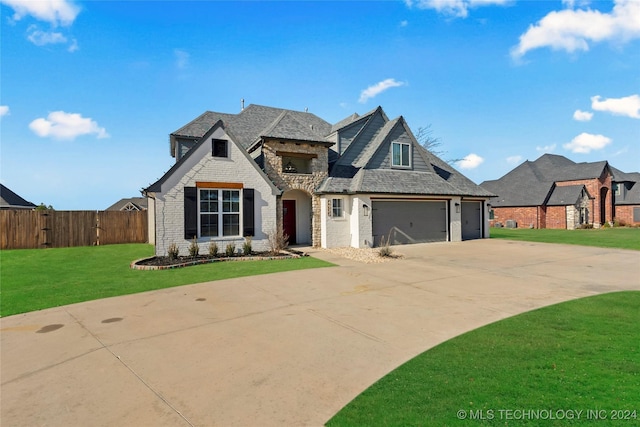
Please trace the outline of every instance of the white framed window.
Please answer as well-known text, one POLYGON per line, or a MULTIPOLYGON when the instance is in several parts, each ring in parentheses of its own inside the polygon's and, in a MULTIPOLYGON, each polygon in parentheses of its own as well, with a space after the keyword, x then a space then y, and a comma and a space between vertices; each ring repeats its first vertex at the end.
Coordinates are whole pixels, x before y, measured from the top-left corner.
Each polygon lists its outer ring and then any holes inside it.
POLYGON ((341 218, 344 216, 344 212, 343 199, 331 199, 331 216, 335 218, 341 218))
POLYGON ((391 155, 392 159, 392 167, 400 167, 407 168, 411 167, 411 145, 408 143, 392 142, 392 151, 391 155))
POLYGON ((240 227, 240 215, 241 207, 240 190, 216 189, 205 188, 199 190, 198 194, 199 200, 199 223, 200 237, 213 237, 240 236, 241 232, 240 227))

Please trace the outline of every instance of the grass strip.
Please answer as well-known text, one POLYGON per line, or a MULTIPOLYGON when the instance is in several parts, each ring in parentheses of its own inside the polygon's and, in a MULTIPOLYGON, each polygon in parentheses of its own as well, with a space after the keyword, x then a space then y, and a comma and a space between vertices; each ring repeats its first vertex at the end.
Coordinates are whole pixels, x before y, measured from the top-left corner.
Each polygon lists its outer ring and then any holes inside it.
POLYGON ((74 303, 189 284, 248 276, 319 267, 331 266, 333 264, 311 257, 266 261, 220 262, 177 269, 146 271, 130 269, 130 263, 134 260, 154 255, 153 246, 144 244, 124 244, 103 246, 24 250, 0 250, 0 283, 1 289, 0 316, 6 316, 74 303))
POLYGON ((345 407, 328 422, 327 426, 513 426, 545 426, 588 425, 611 426, 640 425, 640 305, 640 292, 629 291, 600 295, 567 302, 532 311, 488 325, 450 340, 416 357, 382 378, 345 407))
POLYGON ((490 232, 491 238, 550 243, 557 243, 601 247, 625 249, 640 250, 640 228, 622 227, 618 228, 583 229, 573 230, 549 229, 523 229, 491 228, 490 232))

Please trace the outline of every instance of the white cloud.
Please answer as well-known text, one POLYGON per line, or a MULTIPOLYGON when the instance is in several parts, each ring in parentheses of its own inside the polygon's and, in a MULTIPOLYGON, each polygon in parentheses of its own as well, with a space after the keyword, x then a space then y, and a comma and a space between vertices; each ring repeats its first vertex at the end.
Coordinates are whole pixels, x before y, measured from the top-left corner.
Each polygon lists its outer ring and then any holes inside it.
POLYGON ((594 150, 599 150, 610 144, 612 140, 605 136, 586 133, 582 133, 577 136, 569 143, 563 145, 564 148, 574 153, 582 153, 587 154, 594 150))
POLYGON ((556 146, 556 144, 549 144, 551 145, 541 146, 537 146, 536 149, 538 152, 551 153, 555 150, 556 146))
POLYGON ((0 105, 0 117, 2 117, 6 115, 8 115, 10 110, 8 106, 4 105, 0 105))
POLYGON ((59 25, 66 26, 71 25, 79 13, 81 9, 72 2, 74 1, 66 0, 0 0, 0 3, 4 4, 10 7, 14 10, 13 20, 17 21, 28 15, 33 17, 38 20, 48 22, 55 27, 59 25))
POLYGON ((573 115, 573 119, 577 121, 589 121, 593 118, 593 113, 585 111, 581 111, 579 109, 575 111, 573 115))
POLYGON ((51 137, 62 140, 72 140, 79 136, 83 135, 96 134, 97 138, 107 138, 109 136, 105 129, 99 126, 95 121, 90 118, 83 118, 80 114, 74 113, 67 113, 63 111, 56 111, 50 113, 47 118, 39 118, 33 121, 29 125, 30 129, 37 135, 41 137, 51 137))
POLYGON ((383 92, 393 87, 403 86, 407 83, 399 82, 392 78, 389 78, 373 85, 362 91, 360 95, 359 102, 364 103, 369 99, 374 97, 383 92))
POLYGON ((407 27, 409 23, 408 22, 407 20, 404 20, 400 22, 400 26, 403 27, 407 27))
POLYGON ((420 9, 432 9, 442 14, 458 18, 466 18, 468 15, 468 10, 472 8, 493 5, 504 5, 511 2, 511 0, 414 0, 405 0, 405 3, 409 8, 414 6, 420 9))
POLYGON ((78 50, 79 48, 78 43, 76 39, 73 39, 71 42, 71 44, 67 50, 68 50, 68 52, 72 53, 78 50))
POLYGON ((506 158, 507 163, 514 165, 516 165, 520 163, 522 159, 522 156, 520 155, 515 155, 506 158))
POLYGON ((458 162, 458 166, 462 169, 474 169, 484 162, 483 158, 473 153, 471 153, 458 162))
POLYGON ((67 39, 62 33, 53 31, 49 32, 39 30, 34 26, 32 26, 28 29, 29 33, 27 39, 37 46, 42 46, 52 44, 66 43, 67 39))
POLYGON ((620 115, 640 119, 640 95, 636 95, 620 98, 608 98, 602 101, 600 96, 591 97, 592 105, 592 109, 599 111, 604 111, 609 112, 615 115, 620 115))
MULTIPOLYGON (((570 53, 577 51, 588 51, 590 43, 606 41, 624 42, 640 37, 640 2, 636 0, 614 0, 614 7, 610 14, 588 8, 575 10, 571 8, 558 11, 552 11, 535 24, 530 26, 526 32, 520 36, 518 45, 511 49, 511 55, 513 59, 518 60, 531 50, 544 47, 549 47, 554 50, 564 50, 570 53)), ((569 2, 570 6, 574 6, 574 2, 569 2)))

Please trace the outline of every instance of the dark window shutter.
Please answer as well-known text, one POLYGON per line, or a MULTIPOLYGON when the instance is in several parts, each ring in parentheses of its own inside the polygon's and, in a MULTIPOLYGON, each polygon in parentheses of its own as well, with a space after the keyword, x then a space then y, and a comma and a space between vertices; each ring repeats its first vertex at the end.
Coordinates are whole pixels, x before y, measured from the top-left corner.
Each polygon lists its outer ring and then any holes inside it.
POLYGON ((190 240, 195 236, 197 237, 198 233, 197 225, 198 223, 198 214, 197 187, 184 187, 184 221, 185 239, 190 240))
POLYGON ((254 198, 254 189, 246 188, 243 191, 243 236, 255 236, 255 216, 254 205, 255 207, 254 198))

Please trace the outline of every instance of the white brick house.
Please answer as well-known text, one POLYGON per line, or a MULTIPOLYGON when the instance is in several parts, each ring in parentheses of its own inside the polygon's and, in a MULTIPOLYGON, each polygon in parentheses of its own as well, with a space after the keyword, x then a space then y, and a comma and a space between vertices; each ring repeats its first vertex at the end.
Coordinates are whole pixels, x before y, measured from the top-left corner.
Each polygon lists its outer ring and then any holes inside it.
POLYGON ((237 114, 207 112, 170 135, 171 154, 177 163, 159 180, 143 192, 149 197, 150 233, 158 255, 166 255, 169 245, 176 243, 184 254, 194 237, 204 250, 212 240, 221 248, 232 242, 240 246, 249 235, 256 250, 268 250, 268 234, 280 229, 289 236, 290 243, 329 247, 349 246, 360 247, 374 246, 387 239, 393 244, 439 241, 452 241, 488 237, 488 198, 493 195, 476 185, 447 164, 419 145, 402 116, 390 121, 380 107, 362 116, 355 114, 333 126, 313 114, 261 106, 251 105, 237 114))

